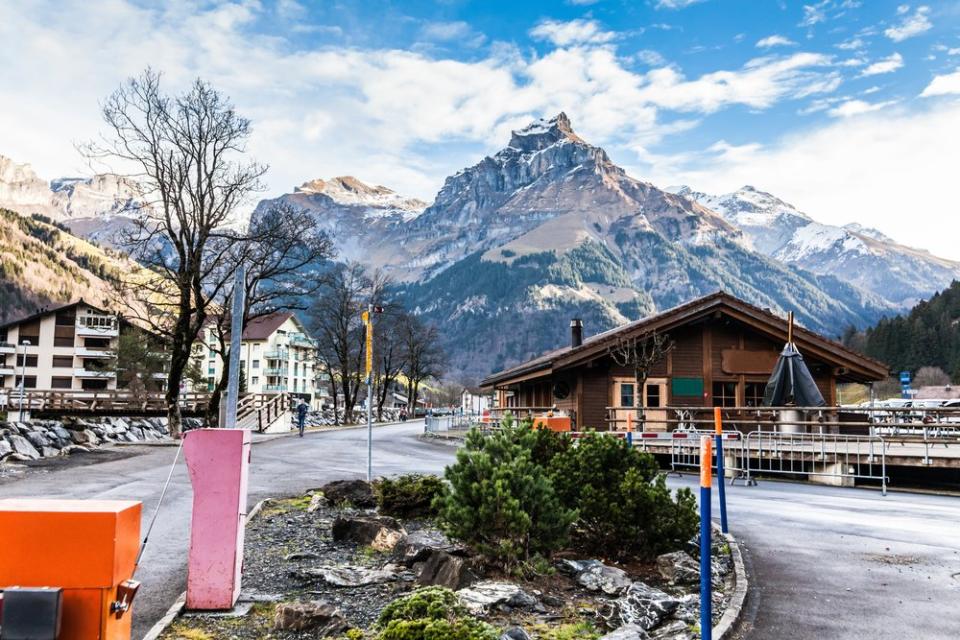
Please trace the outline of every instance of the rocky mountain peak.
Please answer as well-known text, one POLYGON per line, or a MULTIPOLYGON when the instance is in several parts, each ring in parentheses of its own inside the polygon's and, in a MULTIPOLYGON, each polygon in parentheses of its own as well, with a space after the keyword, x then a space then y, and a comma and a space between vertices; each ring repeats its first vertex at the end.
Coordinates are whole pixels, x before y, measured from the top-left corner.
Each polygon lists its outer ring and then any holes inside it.
POLYGON ((328 179, 317 179, 306 182, 295 189, 295 193, 307 195, 322 195, 328 197, 335 203, 344 205, 396 209, 412 212, 422 211, 427 205, 418 199, 405 197, 382 185, 370 185, 352 176, 339 176, 328 179))
POLYGON ((521 129, 512 131, 509 147, 525 152, 533 152, 541 150, 564 140, 577 143, 586 144, 573 130, 569 117, 562 111, 555 117, 548 119, 538 119, 521 129))

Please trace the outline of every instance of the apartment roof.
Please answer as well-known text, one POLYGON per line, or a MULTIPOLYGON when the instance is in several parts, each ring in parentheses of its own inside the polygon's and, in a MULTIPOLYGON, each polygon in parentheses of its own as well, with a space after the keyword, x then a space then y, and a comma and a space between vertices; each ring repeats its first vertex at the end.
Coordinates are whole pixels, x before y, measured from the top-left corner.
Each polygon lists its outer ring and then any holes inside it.
POLYGON ((283 312, 279 311, 250 320, 247 325, 243 333, 243 340, 266 340, 289 319, 294 317, 293 312, 283 312))
POLYGON ((0 324, 0 329, 4 329, 21 324, 29 322, 48 315, 54 313, 71 308, 74 308, 82 304, 102 313, 107 314, 110 312, 87 302, 82 297, 76 301, 58 306, 54 307, 44 307, 32 314, 10 321, 0 324))

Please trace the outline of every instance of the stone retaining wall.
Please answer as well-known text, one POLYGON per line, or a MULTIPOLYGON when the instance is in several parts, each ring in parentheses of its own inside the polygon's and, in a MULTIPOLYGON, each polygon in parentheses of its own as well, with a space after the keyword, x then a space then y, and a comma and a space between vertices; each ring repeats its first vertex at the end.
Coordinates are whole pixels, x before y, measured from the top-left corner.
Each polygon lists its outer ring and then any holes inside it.
MULTIPOLYGON (((102 418, 66 418, 62 420, 34 420, 26 422, 0 422, 0 460, 27 461, 64 455, 79 451, 86 451, 99 446, 119 442, 134 443, 167 439, 169 435, 165 418, 141 418, 106 417, 102 418)), ((185 429, 200 427, 200 420, 195 418, 184 418, 185 429)))

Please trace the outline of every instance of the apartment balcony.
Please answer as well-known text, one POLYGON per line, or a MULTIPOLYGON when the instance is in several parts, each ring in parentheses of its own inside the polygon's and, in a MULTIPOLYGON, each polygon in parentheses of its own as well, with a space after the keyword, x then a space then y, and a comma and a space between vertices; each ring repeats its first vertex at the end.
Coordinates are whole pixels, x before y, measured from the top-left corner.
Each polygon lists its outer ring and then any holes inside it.
POLYGON ((0 342, 0 354, 14 354, 17 348, 16 345, 8 342, 0 342))
POLYGON ((118 327, 116 323, 100 325, 87 324, 78 320, 76 327, 76 335, 86 337, 118 337, 119 333, 118 327))
POLYGON ((109 349, 100 349, 82 346, 75 348, 75 356, 87 358, 92 358, 111 359, 116 357, 116 352, 109 349))
POLYGON ((12 367, 0 366, 0 376, 12 376, 16 375, 16 370, 12 367))
POLYGON ((264 371, 265 375, 270 376, 281 376, 286 377, 289 373, 289 367, 279 367, 277 368, 266 368, 264 371))
POLYGON ((288 386, 284 384, 269 384, 264 386, 264 390, 267 392, 285 392, 288 390, 288 386))
POLYGON ((286 349, 282 349, 278 350, 269 351, 265 352, 264 357, 269 360, 283 360, 285 361, 289 359, 289 353, 286 349))
POLYGON ((292 335, 289 339, 290 344, 294 346, 310 348, 315 348, 316 346, 315 342, 311 339, 305 336, 301 335, 292 335))
POLYGON ((74 371, 74 377, 79 378, 104 379, 114 379, 117 375, 115 371, 98 371, 81 368, 76 368, 74 371))

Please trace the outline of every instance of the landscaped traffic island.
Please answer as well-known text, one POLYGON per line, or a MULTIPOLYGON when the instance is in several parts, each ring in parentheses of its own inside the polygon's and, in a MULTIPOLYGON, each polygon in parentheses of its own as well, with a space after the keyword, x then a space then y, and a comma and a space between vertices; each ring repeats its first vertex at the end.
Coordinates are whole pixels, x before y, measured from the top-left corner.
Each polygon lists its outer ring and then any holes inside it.
MULTIPOLYGON (((574 446, 565 437, 543 431, 509 427, 495 436, 472 434, 443 479, 430 476, 403 476, 369 485, 361 481, 339 481, 295 498, 268 501, 246 528, 243 594, 237 616, 183 614, 160 636, 165 640, 247 639, 324 637, 378 640, 617 639, 699 639, 699 553, 694 536, 698 526, 692 495, 667 489, 652 460, 613 438, 588 437, 574 446)), ((733 561, 727 544, 721 540, 711 549, 715 623, 721 618, 733 586, 733 561)))

